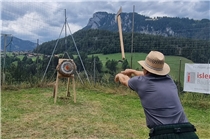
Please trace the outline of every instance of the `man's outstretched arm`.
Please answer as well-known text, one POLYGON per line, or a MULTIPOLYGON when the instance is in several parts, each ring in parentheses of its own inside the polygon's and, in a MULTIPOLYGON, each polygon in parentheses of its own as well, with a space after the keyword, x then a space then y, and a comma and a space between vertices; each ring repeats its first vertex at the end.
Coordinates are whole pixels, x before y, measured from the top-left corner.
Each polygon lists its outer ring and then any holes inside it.
POLYGON ((139 76, 144 75, 143 71, 139 71, 132 69, 127 69, 123 71, 121 71, 121 73, 130 77, 133 75, 135 76, 139 76))

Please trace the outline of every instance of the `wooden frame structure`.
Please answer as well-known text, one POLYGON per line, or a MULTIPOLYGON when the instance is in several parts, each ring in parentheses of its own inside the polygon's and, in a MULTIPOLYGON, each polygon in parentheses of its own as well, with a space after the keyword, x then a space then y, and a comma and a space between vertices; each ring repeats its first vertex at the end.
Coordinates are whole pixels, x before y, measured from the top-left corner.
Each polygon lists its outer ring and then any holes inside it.
MULTIPOLYGON (((72 79, 72 84, 74 96, 74 103, 76 103, 76 91, 75 86, 76 88, 75 83, 75 81, 74 74, 64 75, 60 73, 58 68, 55 69, 57 69, 57 73, 56 82, 54 88, 53 96, 54 98, 54 103, 56 103, 57 99, 58 90, 59 78, 66 78, 68 79, 67 88, 66 97, 70 97, 69 87, 70 85, 70 79, 72 79)), ((70 60, 68 59, 59 59, 58 65, 57 68, 63 61, 70 60)))

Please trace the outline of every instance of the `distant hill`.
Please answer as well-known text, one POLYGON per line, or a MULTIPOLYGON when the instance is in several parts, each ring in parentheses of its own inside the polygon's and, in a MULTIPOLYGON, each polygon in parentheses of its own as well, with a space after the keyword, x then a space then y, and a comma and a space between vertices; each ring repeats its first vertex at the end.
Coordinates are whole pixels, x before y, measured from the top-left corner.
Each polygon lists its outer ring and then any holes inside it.
MULTIPOLYGON (((32 51, 36 48, 37 44, 33 42, 27 40, 23 40, 13 36, 13 37, 6 36, 8 37, 6 37, 7 39, 6 43, 7 49, 7 51, 32 51)), ((1 36, 1 50, 4 50, 4 38, 5 37, 1 36)))
MULTIPOLYGON (((138 33, 156 35, 178 37, 182 37, 194 39, 198 39, 209 40, 210 38, 210 32, 209 34, 210 26, 210 20, 207 19, 197 20, 187 18, 171 17, 165 17, 167 16, 153 18, 135 13, 134 14, 134 32, 138 33)), ((115 18, 116 14, 104 12, 98 12, 94 13, 92 18, 90 18, 88 23, 83 29, 83 30, 90 29, 96 29, 114 31, 118 31, 117 21, 116 23, 115 18)), ((131 32, 132 30, 133 13, 121 13, 122 28, 123 32, 131 32)))
MULTIPOLYGON (((147 53, 152 50, 156 50, 160 51, 166 55, 175 55, 182 56, 195 62, 202 63, 207 62, 210 57, 210 41, 204 40, 199 40, 183 38, 175 37, 166 37, 158 35, 152 35, 146 34, 134 33, 133 44, 133 52, 140 52, 147 53)), ((120 48, 119 33, 117 32, 113 32, 105 30, 93 29, 88 30, 80 30, 73 34, 76 44, 78 51, 82 53, 93 54, 100 54, 98 53, 107 54, 112 54, 121 52, 120 48)), ((36 48, 34 52, 43 54, 50 55, 54 52, 54 54, 58 54, 63 53, 67 51, 71 54, 78 54, 71 36, 69 35, 67 38, 67 48, 65 45, 65 38, 61 38, 58 43, 56 40, 51 41, 43 43, 36 48), (54 50, 56 42, 57 44, 56 48, 54 50)), ((131 40, 132 33, 123 33, 123 37, 124 47, 125 52, 131 52, 131 40)))

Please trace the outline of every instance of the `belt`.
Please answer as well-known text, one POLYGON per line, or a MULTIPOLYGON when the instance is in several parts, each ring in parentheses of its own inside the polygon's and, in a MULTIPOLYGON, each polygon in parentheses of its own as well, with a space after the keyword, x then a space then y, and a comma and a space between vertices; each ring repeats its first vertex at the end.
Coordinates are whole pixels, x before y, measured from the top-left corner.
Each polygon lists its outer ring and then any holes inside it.
POLYGON ((177 124, 163 125, 157 126, 153 128, 150 129, 150 131, 149 136, 151 137, 164 134, 178 134, 188 132, 195 132, 196 130, 195 126, 189 123, 180 123, 182 124, 177 124))

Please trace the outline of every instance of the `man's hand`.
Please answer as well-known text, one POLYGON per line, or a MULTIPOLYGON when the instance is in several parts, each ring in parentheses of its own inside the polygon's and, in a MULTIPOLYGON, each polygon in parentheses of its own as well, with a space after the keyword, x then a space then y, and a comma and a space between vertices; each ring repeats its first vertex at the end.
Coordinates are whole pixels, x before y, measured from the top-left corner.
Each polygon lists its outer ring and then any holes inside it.
POLYGON ((115 82, 119 82, 126 86, 128 86, 128 81, 130 78, 128 76, 121 73, 118 73, 115 77, 115 82))
POLYGON ((119 73, 115 75, 115 80, 114 78, 115 82, 119 82, 119 79, 121 75, 120 73, 119 73))

